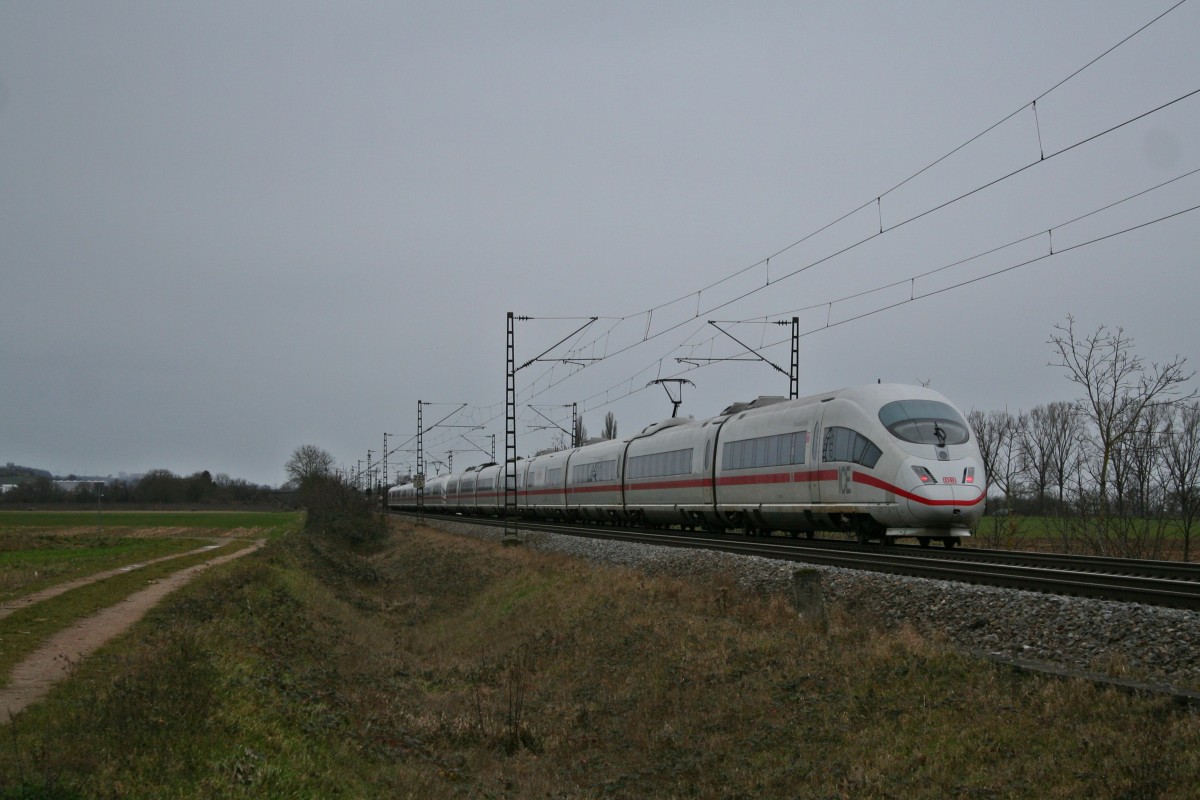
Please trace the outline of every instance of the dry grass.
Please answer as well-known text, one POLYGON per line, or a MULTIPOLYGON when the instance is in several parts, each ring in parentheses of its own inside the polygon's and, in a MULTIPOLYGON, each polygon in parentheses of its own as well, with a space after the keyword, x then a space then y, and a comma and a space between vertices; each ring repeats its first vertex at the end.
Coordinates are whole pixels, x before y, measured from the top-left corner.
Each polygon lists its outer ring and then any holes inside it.
POLYGON ((11 786, 49 788, 88 797, 644 797, 667 798, 808 797, 1191 797, 1200 783, 1200 719, 1163 701, 1132 698, 1080 683, 1017 675, 955 654, 907 629, 884 631, 832 608, 827 626, 799 621, 784 600, 743 593, 729 576, 697 581, 648 578, 636 572, 588 567, 565 558, 399 526, 385 547, 354 551, 305 535, 290 536, 181 592, 140 627, 140 636, 78 667, 76 678, 12 726, 10 753, 0 756, 0 777, 11 786))

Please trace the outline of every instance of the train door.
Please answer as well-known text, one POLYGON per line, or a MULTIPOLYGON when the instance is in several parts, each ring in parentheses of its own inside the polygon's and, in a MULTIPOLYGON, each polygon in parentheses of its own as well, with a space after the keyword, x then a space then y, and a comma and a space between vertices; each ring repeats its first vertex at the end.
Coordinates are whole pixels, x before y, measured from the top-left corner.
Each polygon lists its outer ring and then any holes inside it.
POLYGON ((724 424, 723 420, 719 422, 707 423, 702 427, 702 452, 701 456, 699 512, 702 516, 709 530, 721 530, 725 523, 721 517, 718 506, 718 494, 716 486, 717 463, 719 458, 717 442, 720 428, 724 424))
POLYGON ((849 469, 843 474, 842 468, 850 466, 825 461, 824 441, 826 434, 826 405, 822 404, 816 411, 809 446, 809 467, 807 473, 809 480, 811 500, 815 504, 841 503, 844 496, 842 490, 844 484, 849 485, 849 469))
POLYGON ((813 474, 819 469, 819 447, 814 455, 812 445, 819 433, 820 425, 820 407, 815 415, 809 406, 794 414, 788 414, 781 422, 780 429, 793 432, 795 437, 791 462, 792 479, 776 501, 785 507, 787 516, 784 522, 785 527, 802 526, 807 522, 807 518, 796 519, 794 515, 803 509, 809 509, 812 503, 819 501, 818 484, 813 474))
POLYGON ((827 506, 853 503, 854 486, 853 479, 854 463, 845 456, 853 451, 853 442, 857 434, 849 428, 833 424, 839 415, 828 413, 828 406, 822 406, 818 418, 822 422, 811 443, 811 451, 814 463, 814 474, 817 482, 814 486, 813 500, 827 506))
POLYGON ((712 509, 715 516, 717 498, 716 493, 716 483, 717 463, 719 456, 717 449, 717 442, 719 430, 724 423, 723 419, 722 421, 705 425, 703 460, 703 474, 702 501, 704 505, 712 509))

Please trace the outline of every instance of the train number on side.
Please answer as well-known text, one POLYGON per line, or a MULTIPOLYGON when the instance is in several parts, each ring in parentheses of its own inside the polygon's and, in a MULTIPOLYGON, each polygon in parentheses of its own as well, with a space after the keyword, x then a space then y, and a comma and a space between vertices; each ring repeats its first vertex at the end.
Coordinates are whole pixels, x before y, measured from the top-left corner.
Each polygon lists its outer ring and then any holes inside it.
POLYGON ((852 481, 852 466, 840 466, 838 470, 838 480, 840 493, 845 494, 852 494, 852 489, 851 485, 852 481))

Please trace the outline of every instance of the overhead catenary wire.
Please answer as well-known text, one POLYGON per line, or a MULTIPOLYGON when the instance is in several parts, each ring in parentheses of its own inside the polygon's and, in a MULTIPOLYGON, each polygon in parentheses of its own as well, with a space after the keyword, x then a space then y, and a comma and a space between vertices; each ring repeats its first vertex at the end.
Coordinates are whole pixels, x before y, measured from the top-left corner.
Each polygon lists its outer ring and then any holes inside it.
MULTIPOLYGON (((1200 173, 1198 167, 1144 189, 1130 194, 1046 229, 1020 237, 941 266, 867 289, 800 307, 752 318, 741 322, 762 323, 774 318, 789 316, 836 305, 907 284, 914 287, 908 300, 920 299, 1006 272, 1042 258, 1015 264, 972 279, 963 281, 941 289, 917 294, 915 290, 915 281, 953 269, 1020 244, 1046 236, 1052 241, 1054 231, 1062 229, 1200 173)), ((1052 243, 1045 255, 1057 255, 1159 222, 1193 211, 1193 206, 1122 230, 1111 232, 1079 244, 1054 250, 1052 243)), ((805 336, 835 325, 828 321, 826 325, 807 331, 805 336)), ((699 347, 716 340, 712 338, 692 345, 699 347)), ((779 346, 785 340, 780 340, 767 347, 779 346)), ((848 319, 835 324, 844 324, 848 319)), ((870 313, 878 313, 882 308, 870 313)))
MULTIPOLYGON (((666 308, 692 296, 713 289, 734 278, 763 265, 825 231, 888 196, 982 138, 1081 74, 1187 2, 1188 0, 1179 1, 1078 68, 1029 101, 1025 103, 881 193, 765 257, 703 287, 647 309, 627 315, 621 319, 636 317, 666 308)), ((1060 154, 1071 148, 1066 148, 1055 155, 1060 154)), ((1110 132, 1114 127, 1097 135, 1110 132)), ((1074 145, 1085 143, 1088 139, 1074 145)))
MULTIPOLYGON (((782 281, 809 270, 887 233, 953 205, 1056 157, 1076 149, 1200 93, 1200 89, 1193 90, 1048 154, 1044 153, 1037 104, 1058 89, 1183 5, 1188 1, 1180 0, 1051 86, 1040 94, 924 166, 893 186, 851 210, 820 226, 767 256, 706 285, 663 303, 623 316, 600 317, 610 323, 590 341, 582 342, 582 328, 571 336, 579 335, 572 345, 577 353, 587 348, 597 348, 603 340, 600 360, 615 357, 695 322, 700 318, 740 301, 782 281), (882 202, 888 196, 984 137, 1027 109, 1034 114, 1038 143, 1038 158, 1008 173, 995 178, 889 226, 884 224, 882 202), (876 206, 879 224, 877 232, 783 274, 772 277, 770 261, 784 254, 866 209, 873 202, 876 206), (705 308, 702 303, 704 294, 762 266, 766 271, 766 281, 730 299, 705 308), (655 313, 690 299, 695 296, 695 314, 690 318, 669 325, 658 331, 651 330, 655 313), (627 345, 614 344, 613 334, 622 323, 645 316, 645 327, 637 341, 627 345)), ((1104 209, 1098 209, 1066 223, 1062 223, 962 260, 890 284, 909 283, 912 288, 905 303, 938 294, 1010 271, 1060 253, 1064 253, 1193 211, 1192 207, 1123 230, 1117 231, 1055 251, 1052 243, 1054 231, 1104 209), (924 294, 917 294, 915 285, 917 280, 1028 240, 1045 234, 1051 243, 1047 254, 980 276, 924 294)), ((530 402, 578 374, 587 364, 568 364, 569 359, 563 359, 561 364, 553 364, 521 389, 522 402, 530 402), (559 367, 567 367, 565 376, 559 374, 559 367)), ((661 375, 663 361, 681 345, 671 348, 666 356, 656 359, 633 376, 587 398, 585 404, 603 396, 603 402, 592 406, 583 405, 582 411, 591 411, 641 390, 634 386, 637 378, 652 370, 661 375), (628 392, 618 397, 612 396, 617 387, 628 387, 628 392)), ((832 319, 832 309, 836 303, 875 292, 886 287, 878 287, 819 304, 828 308, 831 314, 825 326, 805 332, 805 336, 852 321, 848 319, 836 321, 832 319)), ((859 315, 855 319, 878 313, 904 303, 897 303, 859 315)), ((702 324, 683 338, 684 344, 703 329, 702 324)), ((489 424, 499 418, 499 413, 495 413, 483 424, 489 424)), ((538 316, 539 320, 557 318, 538 316)), ((765 345, 769 347, 777 346, 780 342, 765 345)), ((1123 202, 1126 198, 1107 207, 1123 202)))
MULTIPOLYGON (((833 252, 809 262, 775 279, 766 285, 757 285, 736 296, 701 310, 691 317, 667 326, 658 332, 650 333, 652 313, 689 298, 695 293, 684 295, 671 302, 625 317, 606 317, 618 323, 646 315, 646 328, 641 338, 606 354, 605 358, 622 354, 693 322, 701 316, 710 314, 756 294, 771 285, 803 273, 906 225, 937 212, 1058 157, 1199 94, 1200 89, 1196 89, 1085 137, 1048 155, 1040 154, 1039 158, 1005 174, 977 186, 950 199, 937 204, 883 229, 863 237, 833 252)), ((547 388, 533 393, 529 399, 539 396, 587 366, 579 365, 577 369, 558 381, 548 380, 547 388)), ((792 245, 751 266, 758 266, 790 249, 792 245)), ((873 200, 857 208, 852 214, 869 206, 873 200)), ((700 292, 718 285, 725 280, 710 285, 700 292)), ((748 268, 728 277, 743 274, 748 268)), ((847 214, 829 225, 845 219, 847 214)), ((530 391, 533 384, 528 384, 526 388, 530 391)), ((612 334, 612 327, 604 335, 612 334)), ((901 186, 903 181, 889 192, 901 186)))
MULTIPOLYGON (((920 294, 913 294, 908 298, 893 302, 838 321, 827 320, 825 324, 799 334, 802 338, 902 306, 1010 272, 1025 266, 1058 256, 1188 214, 1200 210, 1200 203, 1159 217, 1098 236, 1057 250, 1052 250, 1029 259, 994 270, 986 274, 963 280, 951 285, 920 294)), ((814 304, 792 312, 783 312, 777 316, 830 306, 834 304, 909 282, 912 277, 884 286, 836 299, 814 304)), ((584 400, 582 412, 590 411, 636 392, 632 391, 621 397, 613 398, 609 396, 615 385, 604 393, 597 393, 584 400), (602 395, 606 398, 604 403, 592 406, 587 404, 602 395)), ((1048 233, 1043 231, 985 252, 989 253, 1006 248, 1017 242, 1029 240, 1048 233)), ((675 373, 670 377, 676 377, 706 366, 697 363, 675 373)), ((1062 227, 1112 207, 1114 203, 1056 227, 1062 227)), ((786 344, 789 339, 780 339, 761 348, 765 350, 786 344)), ((960 265, 987 253, 982 253, 947 266, 960 265)), ((1198 168, 1168 182, 1169 183, 1200 171, 1198 168)), ((928 275, 941 271, 949 267, 941 267, 922 274, 928 275)), ((1125 199, 1125 201, 1146 193, 1140 192, 1125 199)), ((624 380, 616 386, 625 385, 624 380)), ((739 355, 749 350, 735 353, 739 355)))
MULTIPOLYGON (((1003 250, 1012 246, 1029 241, 1038 237, 1052 235, 1054 230, 1059 230, 1139 197, 1177 182, 1200 172, 1200 167, 1181 174, 1175 177, 1134 193, 1063 222, 1027 235, 1022 236, 1000 245, 991 248, 951 263, 885 284, 807 306, 753 318, 756 320, 786 316, 819 308, 828 307, 832 312, 832 307, 837 304, 900 285, 908 283, 914 284, 914 291, 906 302, 910 302, 931 295, 932 293, 918 295, 915 291, 915 281, 1003 250)), ((790 274, 795 274, 817 264, 828 260, 877 236, 877 233, 849 246, 798 269, 790 274)), ((1158 220, 1094 239, 1082 244, 1091 244, 1122 233, 1131 231, 1155 222, 1168 219, 1179 214, 1170 214, 1158 220)), ((545 388, 532 394, 531 399, 543 394, 551 388, 560 384, 577 373, 578 369, 567 376, 557 381, 550 382, 545 388)), ((841 325, 850 320, 843 320, 835 323, 832 319, 828 319, 825 325, 802 334, 806 336, 817 331, 841 325)), ((681 322, 655 335, 656 337, 694 322, 695 318, 681 322)), ((1042 258, 1040 258, 1000 270, 983 277, 998 275, 1042 258)), ((742 295, 709 310, 710 313, 733 303, 748 295, 742 295)), ((1056 252, 1052 247, 1047 255, 1069 252, 1083 245, 1078 245, 1067 248, 1063 248, 1056 252)), ((617 354, 630 350, 644 343, 644 340, 635 342, 617 352, 617 354)), ((861 319, 887 309, 877 309, 869 313, 859 315, 854 319, 861 319)), ((635 374, 634 378, 645 373, 651 367, 646 367, 635 374)), ((971 281, 963 282, 955 286, 964 286, 983 278, 978 278, 971 281)), ((892 303, 886 308, 892 308, 905 303, 892 303)), ((656 360, 654 364, 659 364, 669 355, 656 360)), ((682 345, 675 345, 670 352, 677 350, 682 345)), ((585 399, 585 403, 594 399, 594 395, 585 399)), ((594 410, 594 407, 587 407, 585 411, 594 410)), ((1181 213, 1185 213, 1192 209, 1184 209, 1181 213)), ((698 326, 697 330, 703 330, 703 326, 698 326)), ((627 382, 622 380, 619 385, 623 385, 627 382)), ((611 392, 612 387, 605 392, 611 392)))
MULTIPOLYGON (((908 298, 887 304, 841 320, 827 319, 825 324, 800 333, 802 338, 902 306, 1010 272, 1029 265, 1123 235, 1199 210, 1198 204, 1140 223, 1114 231, 1056 250, 1051 249, 1045 253, 957 283, 921 294, 912 293, 908 298)), ((695 364, 664 375, 661 368, 668 355, 655 359, 632 376, 580 400, 580 414, 593 411, 644 391, 646 386, 638 381, 652 371, 657 378, 676 378, 707 366, 703 364, 695 364)), ((1085 214, 1047 230, 1023 237, 967 258, 882 286, 804 307, 796 312, 827 307, 891 287, 911 282, 920 277, 931 275, 1049 233, 1055 230, 1088 217, 1152 190, 1148 189, 1085 214)), ((574 375, 570 375, 533 393, 529 400, 535 399, 574 375)), ((788 343, 786 338, 765 345, 759 349, 767 350, 788 343)), ((1161 185, 1166 185, 1200 171, 1196 168, 1161 185)), ((499 419, 497 414, 489 422, 499 419)), ((779 316, 795 312, 782 312, 779 316)))
MULTIPOLYGON (((959 266, 1042 236, 1052 236, 1053 232, 1071 225, 1199 173, 1199 167, 1152 186, 1138 191, 1046 229, 1020 237, 959 260, 879 286, 799 308, 747 320, 757 322, 773 317, 786 316, 818 308, 831 308, 837 304, 904 284, 915 285, 915 281, 959 266)), ((1181 216, 1200 209, 1200 205, 1194 205, 1159 217, 1114 231, 1056 250, 1050 245, 1048 252, 945 287, 919 294, 914 291, 907 298, 837 321, 828 318, 825 324, 801 333, 802 337, 878 314, 891 309, 1004 274, 1029 265, 1181 216)), ((684 341, 631 376, 585 398, 580 403, 580 413, 592 411, 643 391, 647 387, 638 380, 653 370, 657 378, 663 378, 662 365, 671 352, 675 352, 691 338, 693 331, 684 341)), ((574 375, 581 366, 569 375, 557 381, 553 381, 529 396, 527 402, 549 391, 574 375)), ((666 375, 671 379, 704 367, 699 363, 666 375)), ((787 344, 787 338, 762 346, 764 350, 787 344)), ((704 346, 708 340, 690 346, 704 346)), ((695 321, 689 320, 675 327, 695 321)))

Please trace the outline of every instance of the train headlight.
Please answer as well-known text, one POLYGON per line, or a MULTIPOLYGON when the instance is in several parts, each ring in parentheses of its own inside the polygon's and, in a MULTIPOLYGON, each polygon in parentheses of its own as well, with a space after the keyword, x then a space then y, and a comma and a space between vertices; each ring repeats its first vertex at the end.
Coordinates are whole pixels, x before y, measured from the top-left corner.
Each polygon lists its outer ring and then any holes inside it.
POLYGON ((975 471, 975 467, 968 467, 964 469, 963 482, 965 484, 974 484, 975 471))
POLYGON ((937 482, 931 472, 925 467, 913 465, 912 469, 916 475, 923 484, 933 484, 937 482))

